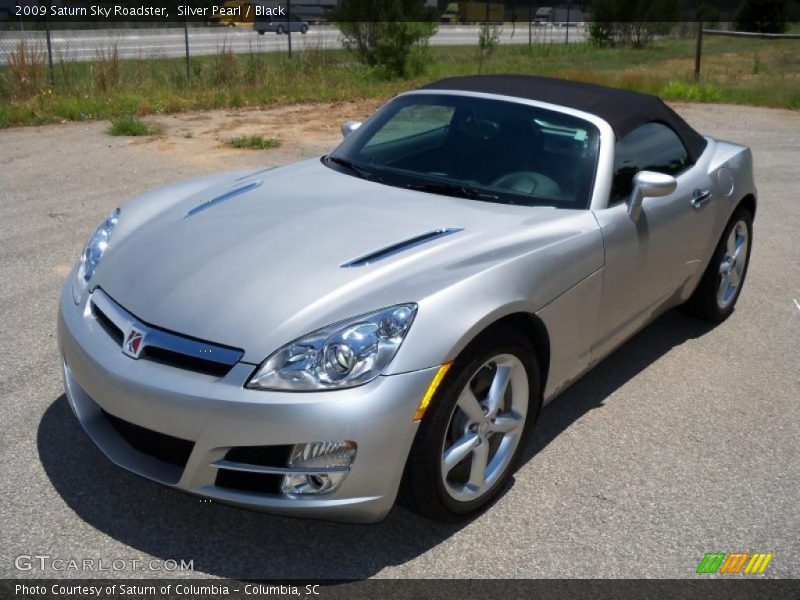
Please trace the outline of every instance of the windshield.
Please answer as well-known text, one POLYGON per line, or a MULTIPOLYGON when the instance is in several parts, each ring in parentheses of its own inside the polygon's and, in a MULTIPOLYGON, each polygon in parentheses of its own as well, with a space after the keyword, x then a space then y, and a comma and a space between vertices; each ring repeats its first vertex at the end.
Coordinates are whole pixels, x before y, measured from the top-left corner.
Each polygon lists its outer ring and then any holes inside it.
POLYGON ((513 102, 443 94, 414 94, 396 98, 353 133, 330 155, 323 159, 326 165, 347 174, 394 186, 474 199, 523 205, 586 209, 590 202, 598 154, 600 133, 594 125, 582 119, 558 112, 513 102))

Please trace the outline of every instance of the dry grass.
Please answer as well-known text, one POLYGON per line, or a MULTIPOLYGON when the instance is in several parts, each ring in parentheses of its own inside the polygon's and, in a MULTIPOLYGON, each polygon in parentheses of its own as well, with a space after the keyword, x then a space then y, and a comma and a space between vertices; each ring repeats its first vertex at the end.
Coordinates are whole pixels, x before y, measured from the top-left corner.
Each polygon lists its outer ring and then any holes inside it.
POLYGON ((22 96, 32 96, 46 87, 47 51, 41 44, 30 43, 23 40, 17 44, 15 49, 11 51, 8 62, 7 73, 10 86, 22 96))
MULTIPOLYGON (((387 79, 384 74, 355 63, 351 53, 308 44, 290 60, 282 53, 235 54, 225 46, 216 55, 193 57, 188 80, 183 58, 121 60, 114 47, 98 55, 97 61, 77 63, 60 62, 52 93, 47 86, 46 54, 43 48, 22 44, 12 53, 10 65, 0 68, 0 127, 16 124, 34 124, 64 119, 75 120, 177 112, 182 110, 259 106, 279 106, 309 102, 333 102, 364 99, 385 99, 399 92, 445 76, 475 74, 479 71, 477 47, 431 47, 432 59, 421 76, 410 79, 387 79)), ((598 48, 585 44, 545 44, 500 46, 482 66, 482 73, 530 73, 582 80, 658 94, 670 100, 709 101, 800 108, 800 41, 748 40, 709 37, 704 44, 701 81, 694 82, 694 39, 661 39, 649 49, 598 48)))
POLYGON ((230 47, 223 46, 221 50, 214 56, 213 65, 212 81, 220 86, 226 86, 234 83, 238 75, 238 65, 237 56, 230 47))
POLYGON ((111 91, 115 89, 119 86, 121 78, 121 68, 117 44, 106 50, 98 50, 97 59, 95 63, 96 73, 94 79, 97 90, 102 93, 111 91))

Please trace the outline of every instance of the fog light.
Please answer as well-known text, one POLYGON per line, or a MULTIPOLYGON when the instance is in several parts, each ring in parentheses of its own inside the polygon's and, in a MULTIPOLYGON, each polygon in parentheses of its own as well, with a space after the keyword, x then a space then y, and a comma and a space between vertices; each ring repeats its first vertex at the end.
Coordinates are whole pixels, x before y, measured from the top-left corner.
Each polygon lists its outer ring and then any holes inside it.
POLYGON ((285 475, 282 485, 282 493, 288 495, 317 495, 326 494, 335 491, 340 485, 347 473, 346 471, 337 472, 306 474, 306 473, 285 475))
POLYGON ((286 474, 282 483, 282 493, 289 495, 305 495, 326 494, 334 491, 339 487, 346 476, 355 457, 357 448, 355 442, 349 441, 331 441, 296 444, 293 449, 288 462, 288 468, 302 469, 307 472, 286 474))

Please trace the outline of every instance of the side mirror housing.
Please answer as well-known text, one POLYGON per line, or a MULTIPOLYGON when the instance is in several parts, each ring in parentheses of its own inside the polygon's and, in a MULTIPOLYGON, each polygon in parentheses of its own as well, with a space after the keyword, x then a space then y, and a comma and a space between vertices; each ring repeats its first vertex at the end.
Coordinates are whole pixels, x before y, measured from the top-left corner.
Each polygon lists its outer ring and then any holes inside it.
POLYGON ((674 192, 677 186, 677 180, 671 175, 649 171, 640 171, 633 178, 633 188, 628 205, 628 214, 631 219, 635 221, 639 219, 641 213, 643 200, 650 197, 661 197, 666 196, 674 192))
POLYGON ((349 120, 342 124, 341 129, 342 134, 344 139, 346 138, 361 126, 363 122, 353 120, 349 120))

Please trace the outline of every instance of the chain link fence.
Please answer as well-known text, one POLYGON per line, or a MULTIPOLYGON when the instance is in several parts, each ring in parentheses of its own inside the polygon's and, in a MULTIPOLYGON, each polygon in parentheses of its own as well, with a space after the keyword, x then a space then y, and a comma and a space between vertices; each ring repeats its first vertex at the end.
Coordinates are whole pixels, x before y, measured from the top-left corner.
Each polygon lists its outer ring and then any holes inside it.
MULTIPOLYGON (((311 24, 306 34, 295 33, 278 35, 270 32, 260 35, 249 25, 226 27, 212 27, 189 25, 137 28, 68 28, 32 29, 24 24, 11 22, 0 29, 0 65, 9 65, 24 61, 44 62, 53 66, 52 78, 57 78, 56 65, 73 62, 104 61, 113 56, 115 60, 182 58, 191 66, 191 58, 226 53, 242 54, 275 52, 284 53, 297 52, 343 48, 340 32, 333 24, 311 24)), ((551 24, 505 23, 500 26, 499 44, 533 44, 578 42, 585 40, 585 26, 581 23, 574 23, 569 26, 551 24)), ((476 24, 441 24, 437 33, 429 42, 434 46, 469 46, 478 44, 480 26, 476 24)))
POLYGON ((290 36, 294 50, 333 48, 340 47, 339 31, 330 25, 314 25, 305 36, 295 32, 292 36, 269 33, 260 36, 251 26, 233 27, 206 27, 193 25, 138 28, 107 28, 99 29, 59 28, 30 30, 23 25, 10 25, 0 32, 0 64, 11 64, 18 52, 27 50, 47 53, 52 63, 103 60, 113 52, 120 60, 131 59, 149 59, 182 58, 189 60, 194 56, 204 56, 228 52, 236 53, 287 52, 290 36))
MULTIPOLYGON (((0 126, 149 114, 189 110, 330 101, 391 95, 408 83, 361 63, 355 54, 344 50, 341 32, 332 24, 311 24, 306 34, 260 34, 250 25, 227 27, 177 24, 170 27, 81 29, 62 25, 48 30, 10 26, 0 30, 0 126)), ((474 24, 442 24, 428 43, 437 49, 438 70, 446 75, 450 60, 456 69, 478 71, 486 67, 485 53, 478 45, 481 27, 474 24)), ((497 26, 497 45, 522 49, 528 43, 534 48, 584 40, 583 28, 505 23, 497 26)))

